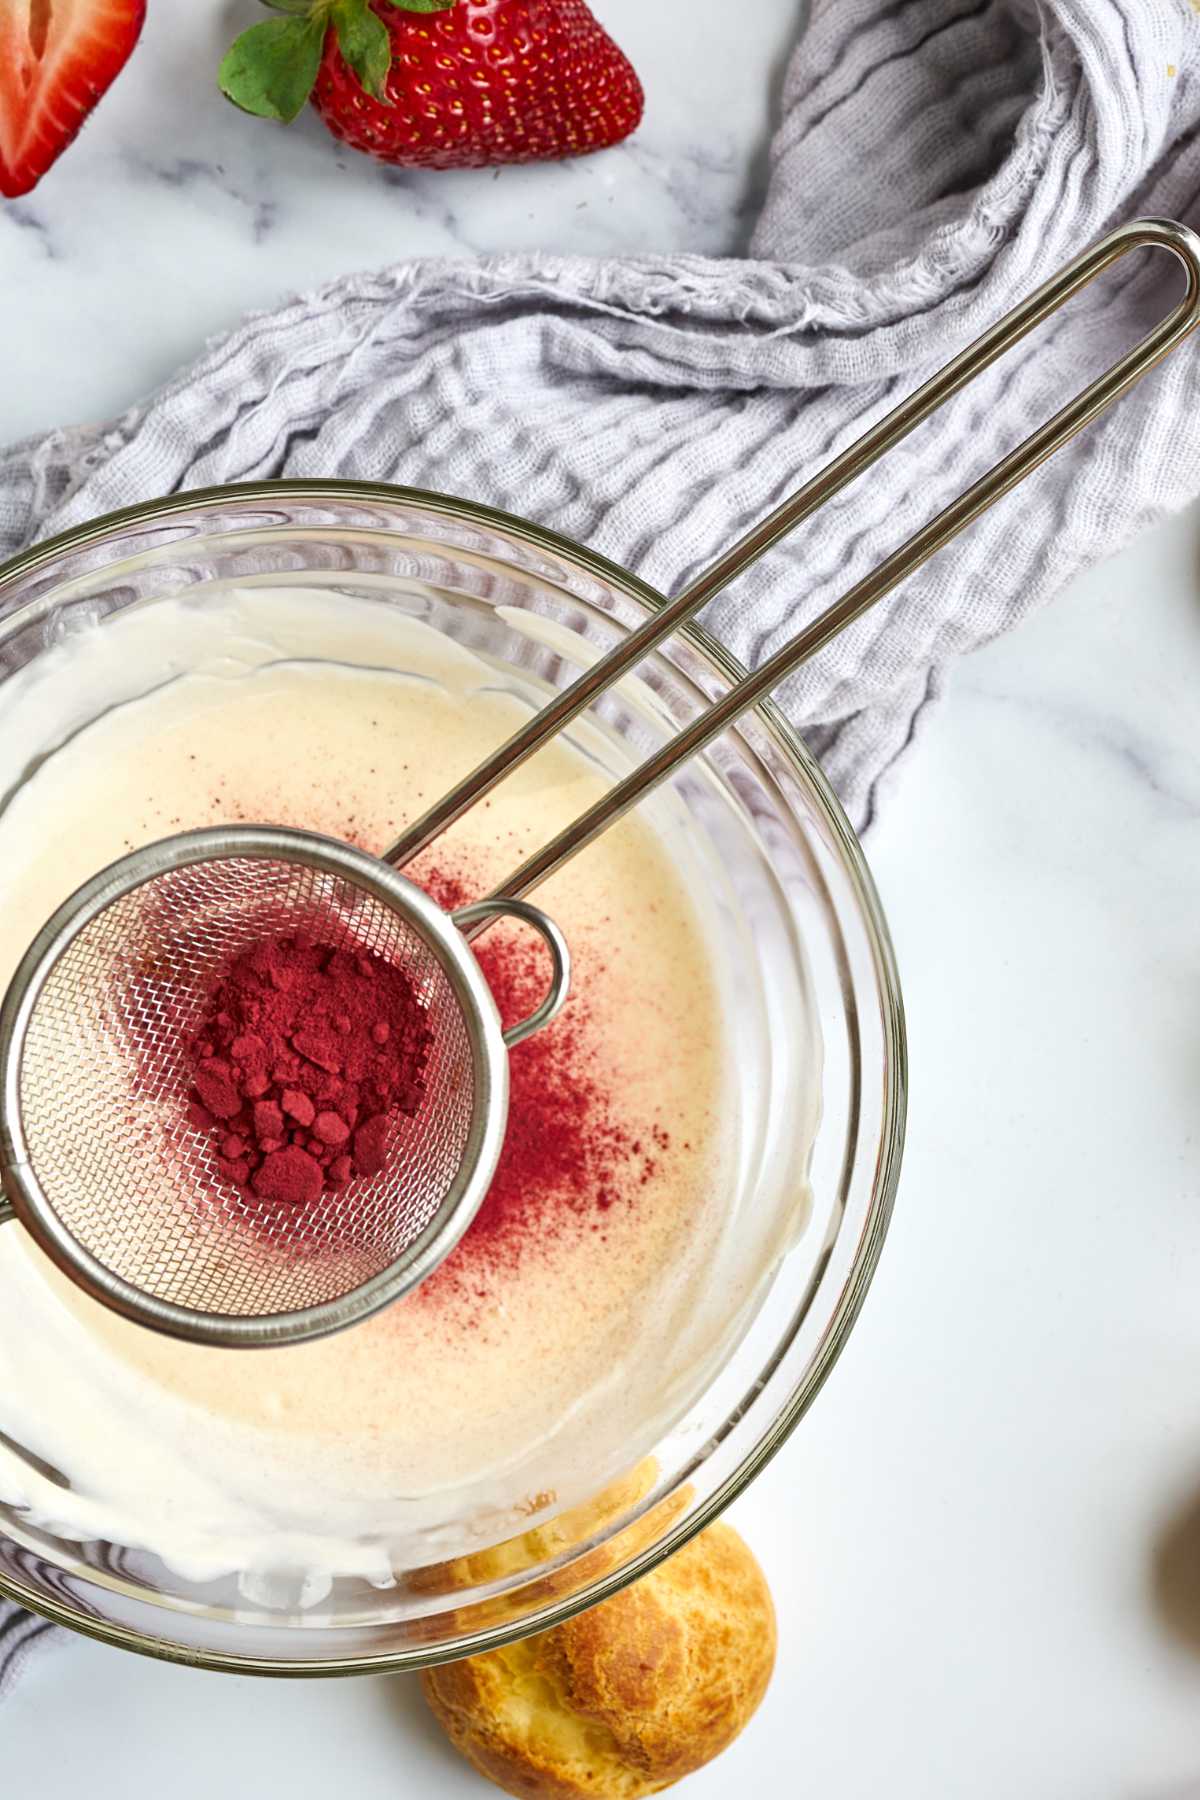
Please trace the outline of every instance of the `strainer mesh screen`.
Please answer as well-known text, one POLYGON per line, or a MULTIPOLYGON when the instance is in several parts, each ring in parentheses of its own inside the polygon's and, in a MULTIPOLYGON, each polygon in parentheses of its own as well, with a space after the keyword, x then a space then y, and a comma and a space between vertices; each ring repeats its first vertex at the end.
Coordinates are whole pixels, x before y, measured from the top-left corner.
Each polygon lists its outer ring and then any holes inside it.
POLYGON ((117 900, 81 930, 52 969, 29 1024, 20 1071, 20 1101, 32 1170, 72 1238, 112 1272, 156 1299, 226 1317, 285 1312, 336 1301, 401 1258, 454 1192, 470 1141, 475 1089, 471 1032, 461 1004, 419 921, 341 876, 282 860, 230 856, 164 872, 117 900), (422 1099, 415 1117, 393 1116, 383 1171, 287 1209, 237 1188, 220 1173, 215 1142, 185 1116, 191 1081, 187 1048, 220 977, 239 954, 268 937, 298 931, 335 948, 371 951, 404 970, 426 1008, 432 1039, 422 1099))

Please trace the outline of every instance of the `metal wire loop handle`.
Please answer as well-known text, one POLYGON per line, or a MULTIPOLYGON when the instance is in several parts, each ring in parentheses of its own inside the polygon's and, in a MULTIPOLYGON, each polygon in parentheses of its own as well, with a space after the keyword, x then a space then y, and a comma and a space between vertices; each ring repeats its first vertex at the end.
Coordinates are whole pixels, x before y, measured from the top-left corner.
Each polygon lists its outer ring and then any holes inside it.
MULTIPOLYGON (((696 720, 495 888, 492 899, 519 897, 552 874, 670 774, 865 612, 1070 439, 1157 364, 1200 323, 1200 238, 1188 228, 1170 220, 1147 219, 1120 226, 1069 264, 990 328, 736 542, 691 585, 566 688, 419 819, 384 854, 384 860, 402 867, 438 836, 769 550, 1082 289, 1130 250, 1165 248, 1184 266, 1185 295, 1169 314, 1126 354, 807 627, 800 635, 696 720)), ((471 938, 488 925, 485 919, 471 926, 471 938)))
POLYGON ((549 950, 551 961, 551 975, 547 993, 538 1006, 528 1017, 503 1031, 502 1036, 506 1047, 511 1049, 551 1023, 561 1010, 569 994, 571 965, 568 945, 560 929, 545 913, 521 900, 490 898, 465 906, 451 915, 453 923, 470 937, 469 927, 484 928, 502 916, 512 917, 530 926, 539 934, 549 950))

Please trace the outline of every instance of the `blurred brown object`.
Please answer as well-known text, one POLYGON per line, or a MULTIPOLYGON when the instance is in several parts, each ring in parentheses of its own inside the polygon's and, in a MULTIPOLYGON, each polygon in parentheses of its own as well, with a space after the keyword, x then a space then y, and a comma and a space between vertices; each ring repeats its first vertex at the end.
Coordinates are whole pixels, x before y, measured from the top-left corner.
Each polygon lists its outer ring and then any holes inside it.
POLYGON ((427 1671, 421 1677, 426 1699, 453 1743, 481 1774, 520 1800, 635 1800, 658 1791, 708 1763, 735 1739, 762 1701, 775 1661, 776 1627, 769 1587, 753 1555, 732 1527, 717 1523, 631 1587, 570 1621, 505 1648, 427 1671))

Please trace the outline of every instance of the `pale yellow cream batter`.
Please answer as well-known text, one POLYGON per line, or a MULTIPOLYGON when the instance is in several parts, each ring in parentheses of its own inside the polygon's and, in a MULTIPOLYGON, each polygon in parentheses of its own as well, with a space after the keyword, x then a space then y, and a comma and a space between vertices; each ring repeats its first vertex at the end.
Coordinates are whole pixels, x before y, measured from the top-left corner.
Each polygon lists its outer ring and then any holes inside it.
MULTIPOLYGON (((588 1493, 649 1443, 711 1375, 748 1308, 764 1262, 729 1256, 735 1135, 727 1114, 719 998, 669 801, 621 824, 536 896, 566 929, 599 1066, 633 1132, 669 1126, 671 1147, 633 1198, 606 1213, 603 1230, 566 1230, 498 1268, 471 1264, 469 1281, 439 1280, 365 1325, 313 1345, 268 1353, 200 1350, 140 1331, 77 1295, 12 1223, 0 1231, 0 1498, 64 1534, 152 1550, 193 1580, 235 1572, 247 1593, 265 1592, 276 1569, 301 1570, 308 1599, 343 1572, 387 1583, 394 1571, 505 1533, 540 1496, 567 1503, 588 1493), (14 1447, 63 1472, 67 1488, 14 1447)), ((7 689, 0 729, 0 981, 52 907, 86 876, 132 846, 183 829, 240 818, 303 825, 377 848, 509 732, 527 710, 494 671, 423 626, 370 602, 317 591, 244 590, 215 600, 155 603, 53 651, 7 689)), ((439 856, 480 889, 595 798, 608 781, 589 758, 613 762, 606 740, 583 733, 580 749, 558 744, 514 776, 462 825, 439 856)))

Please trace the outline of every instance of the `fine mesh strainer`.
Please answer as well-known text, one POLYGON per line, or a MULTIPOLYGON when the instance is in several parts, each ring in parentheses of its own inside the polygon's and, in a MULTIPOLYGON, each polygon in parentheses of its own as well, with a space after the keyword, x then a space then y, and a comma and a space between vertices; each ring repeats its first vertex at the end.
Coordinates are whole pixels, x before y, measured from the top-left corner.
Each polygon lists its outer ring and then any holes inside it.
POLYGON ((0 1011, 0 1162, 11 1207, 66 1272, 96 1297, 139 1322, 198 1341, 253 1346, 315 1337, 364 1317, 422 1280, 460 1238, 484 1194, 502 1144, 507 1111, 506 1038, 467 940, 504 912, 533 924, 551 948, 553 971, 548 998, 507 1043, 545 1024, 563 1001, 568 977, 566 948, 552 922, 522 899, 1030 473, 1167 355, 1200 323, 1200 239, 1180 224, 1150 219, 1117 229, 1028 298, 790 497, 657 615, 562 693, 410 828, 380 860, 311 834, 244 827, 185 835, 137 852, 90 881, 57 912, 25 956, 0 1011), (662 747, 476 906, 448 916, 397 870, 790 531, 1117 259, 1145 246, 1168 249, 1186 270, 1184 297, 1145 338, 764 663, 662 747), (405 968, 426 1005, 433 1041, 424 1097, 414 1119, 395 1119, 384 1171, 280 1218, 228 1184, 181 1114, 188 1083, 177 1045, 237 950, 288 928, 373 950, 405 968))
POLYGON ((285 1343, 322 1335, 365 1317, 418 1283, 457 1243, 486 1192, 503 1140, 508 1091, 507 1049, 553 1019, 566 996, 570 964, 562 936, 544 914, 520 901, 487 901, 449 916, 403 875, 367 854, 312 834, 253 826, 187 833, 134 852, 81 887, 46 923, 15 976, 0 1021, 5 1163, 16 1210, 52 1258, 93 1296, 137 1321, 195 1341, 241 1346, 285 1343), (187 1050, 222 974, 254 946, 299 931, 331 949, 370 952, 405 971, 424 1009, 432 1035, 423 1094, 414 1116, 392 1115, 382 1171, 285 1210, 223 1177, 211 1133, 194 1126, 181 1102, 193 1083, 187 1050), (488 985, 460 930, 504 913, 535 927, 549 946, 552 971, 548 995, 529 1018, 503 1032, 488 985))

